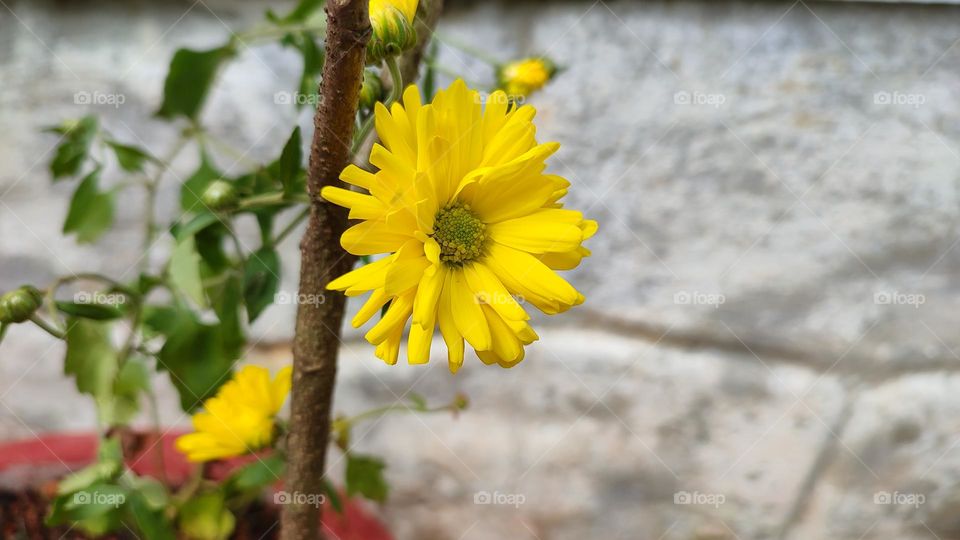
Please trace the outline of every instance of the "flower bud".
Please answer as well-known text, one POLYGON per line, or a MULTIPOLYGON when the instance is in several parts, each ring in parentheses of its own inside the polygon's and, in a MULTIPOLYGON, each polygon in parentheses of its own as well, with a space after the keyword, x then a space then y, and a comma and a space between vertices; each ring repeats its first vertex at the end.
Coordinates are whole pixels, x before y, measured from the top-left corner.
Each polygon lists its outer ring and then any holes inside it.
POLYGON ((202 194, 201 199, 202 203, 212 210, 215 211, 229 210, 235 207, 238 201, 238 196, 235 187, 229 182, 222 180, 215 180, 209 184, 202 194))
POLYGON ((5 323, 20 323, 29 319, 37 310, 42 304, 43 296, 38 290, 30 286, 23 286, 18 289, 5 293, 0 299, 0 322, 5 323))
POLYGON ((375 71, 368 69, 364 73, 364 77, 359 100, 359 109, 364 110, 372 110, 375 104, 383 98, 383 85, 381 80, 375 71))
POLYGON ((372 35, 367 47, 366 62, 370 65, 377 65, 385 58, 399 55, 414 46, 417 42, 417 33, 413 25, 418 1, 402 0, 370 0, 370 19, 372 30, 372 35))
POLYGON ((497 71, 498 87, 511 97, 527 97, 547 84, 557 72, 556 64, 547 58, 531 57, 510 62, 499 67, 497 71))

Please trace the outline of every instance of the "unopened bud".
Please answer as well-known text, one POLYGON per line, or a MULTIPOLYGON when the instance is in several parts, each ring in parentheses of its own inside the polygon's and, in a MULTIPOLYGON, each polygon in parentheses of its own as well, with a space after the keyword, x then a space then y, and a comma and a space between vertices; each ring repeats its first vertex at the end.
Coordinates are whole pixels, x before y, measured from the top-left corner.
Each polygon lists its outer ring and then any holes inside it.
POLYGON ((5 323, 20 323, 29 319, 39 308, 42 304, 43 296, 36 288, 29 286, 24 286, 6 293, 0 298, 0 322, 5 323))
POLYGON ((215 180, 207 186, 201 197, 201 202, 213 211, 229 210, 235 207, 238 201, 238 196, 235 187, 229 182, 222 180, 215 180))
POLYGON ((391 2, 378 2, 378 6, 371 5, 370 19, 372 30, 372 35, 367 47, 366 62, 370 65, 379 64, 384 58, 397 56, 416 45, 417 41, 417 33, 414 27, 414 17, 416 10, 416 3, 412 4, 413 9, 409 11, 409 6, 398 6, 391 2))

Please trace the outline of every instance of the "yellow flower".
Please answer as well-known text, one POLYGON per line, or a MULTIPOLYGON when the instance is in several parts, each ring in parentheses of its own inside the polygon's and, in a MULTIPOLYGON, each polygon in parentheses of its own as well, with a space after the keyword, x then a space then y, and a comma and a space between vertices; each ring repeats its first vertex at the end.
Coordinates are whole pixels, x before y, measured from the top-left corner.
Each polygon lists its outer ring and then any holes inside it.
POLYGON ((526 97, 545 86, 556 72, 556 67, 551 60, 541 58, 527 58, 508 63, 500 68, 498 74, 499 85, 510 97, 526 97))
POLYGON ((376 64, 382 61, 385 57, 398 55, 416 44, 417 40, 417 34, 413 25, 418 5, 418 0, 369 0, 369 14, 372 30, 372 35, 367 47, 367 64, 376 64))
POLYGON ((409 23, 413 23, 417 9, 419 0, 370 0, 369 5, 369 15, 372 26, 377 26, 382 24, 392 12, 393 8, 399 10, 405 17, 409 23))
POLYGON ((283 405, 290 391, 292 368, 288 367, 281 370, 272 382, 268 369, 258 366, 245 366, 229 381, 223 385, 215 396, 204 402, 204 411, 194 415, 192 421, 196 432, 180 436, 176 442, 177 449, 184 453, 190 461, 200 462, 237 456, 268 446, 274 438, 274 418, 283 405))
POLYGON ((369 194, 333 187, 323 188, 323 198, 350 209, 350 218, 363 220, 345 232, 340 241, 346 250, 357 255, 390 254, 334 280, 328 286, 352 296, 373 292, 351 323, 358 328, 389 303, 389 308, 365 336, 376 347, 376 355, 389 364, 396 363, 406 321, 412 317, 408 343, 409 363, 427 363, 433 334, 437 325, 447 345, 450 369, 456 373, 464 361, 464 338, 484 363, 512 367, 524 358, 524 347, 538 339, 518 298, 551 315, 582 303, 585 297, 553 271, 573 269, 589 251, 580 245, 597 231, 597 222, 585 220, 580 212, 561 208, 570 182, 559 176, 544 173, 545 160, 560 147, 557 143, 537 144, 531 106, 513 107, 503 92, 493 92, 484 109, 479 94, 457 79, 448 89, 438 92, 432 104, 422 105, 418 89, 411 85, 390 111, 381 103, 376 104, 376 128, 383 145, 374 145, 369 161, 380 170, 374 174, 352 165, 341 173, 342 180, 366 190, 369 194))

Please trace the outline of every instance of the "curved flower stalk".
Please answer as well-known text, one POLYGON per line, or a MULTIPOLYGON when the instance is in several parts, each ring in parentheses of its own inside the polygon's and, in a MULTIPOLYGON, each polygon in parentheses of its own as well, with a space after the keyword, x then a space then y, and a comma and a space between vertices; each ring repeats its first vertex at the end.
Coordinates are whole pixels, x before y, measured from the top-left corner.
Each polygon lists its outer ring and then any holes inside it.
POLYGON ((331 281, 328 287, 351 296, 372 293, 352 322, 358 328, 388 305, 384 315, 365 336, 387 364, 396 364, 407 320, 412 317, 408 341, 408 360, 415 365, 428 362, 432 337, 438 326, 447 346, 449 367, 454 373, 463 365, 466 340, 484 363, 512 367, 524 359, 524 347, 538 339, 518 298, 552 316, 585 301, 583 295, 554 272, 575 268, 589 252, 581 243, 596 233, 598 224, 574 210, 564 209, 561 202, 570 184, 560 176, 544 173, 547 158, 559 149, 559 144, 536 142, 533 106, 512 107, 504 92, 494 92, 483 107, 480 94, 458 79, 448 89, 439 92, 431 104, 422 104, 417 87, 407 87, 402 103, 376 107, 376 128, 383 145, 373 146, 369 162, 379 169, 375 174, 351 165, 344 170, 340 179, 368 191, 370 195, 334 187, 323 188, 323 198, 350 209, 350 218, 362 220, 342 234, 341 245, 354 255, 389 255, 331 281))
POLYGON ((229 381, 223 385, 215 396, 204 402, 204 411, 195 414, 192 419, 195 432, 179 437, 176 442, 177 449, 185 454, 190 461, 201 462, 238 456, 267 447, 272 443, 276 434, 276 415, 282 407, 290 391, 292 368, 288 367, 281 370, 272 381, 266 368, 255 366, 246 366, 229 381))

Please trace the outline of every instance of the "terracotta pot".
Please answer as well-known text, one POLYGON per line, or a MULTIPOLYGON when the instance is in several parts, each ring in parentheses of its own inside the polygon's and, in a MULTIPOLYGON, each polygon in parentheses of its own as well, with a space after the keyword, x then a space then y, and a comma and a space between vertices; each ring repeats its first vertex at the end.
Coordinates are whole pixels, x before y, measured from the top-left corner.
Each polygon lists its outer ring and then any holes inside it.
MULTIPOLYGON (((48 434, 31 440, 0 443, 0 486, 17 490, 40 486, 47 482, 90 464, 96 458, 98 439, 96 434, 48 434)), ((193 467, 174 447, 174 440, 183 432, 169 432, 161 435, 150 433, 138 434, 127 438, 125 453, 132 456, 127 465, 140 475, 146 475, 163 480, 174 486, 182 484, 188 477, 193 467)), ((322 520, 327 537, 331 540, 389 540, 393 538, 382 523, 369 511, 364 501, 343 496, 344 512, 340 515, 325 503, 322 520)), ((255 458, 249 457, 215 464, 209 471, 214 478, 224 477, 233 469, 255 458)))

